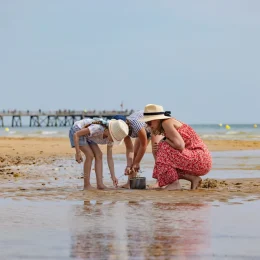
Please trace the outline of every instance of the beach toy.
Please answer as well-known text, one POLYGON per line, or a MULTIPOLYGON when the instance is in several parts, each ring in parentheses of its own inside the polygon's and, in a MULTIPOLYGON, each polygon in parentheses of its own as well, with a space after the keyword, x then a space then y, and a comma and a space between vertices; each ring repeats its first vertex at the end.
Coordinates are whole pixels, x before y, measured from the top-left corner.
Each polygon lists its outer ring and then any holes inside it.
POLYGON ((4 131, 9 132, 9 128, 8 127, 4 129, 6 130, 4 131))
POLYGON ((130 181, 130 189, 146 189, 146 177, 133 177, 135 178, 131 178, 130 181))
POLYGON ((225 127, 228 131, 231 127, 229 125, 226 125, 225 127))
POLYGON ((220 123, 219 126, 222 127, 222 123, 220 123))
POLYGON ((257 124, 254 124, 254 128, 257 128, 257 124))

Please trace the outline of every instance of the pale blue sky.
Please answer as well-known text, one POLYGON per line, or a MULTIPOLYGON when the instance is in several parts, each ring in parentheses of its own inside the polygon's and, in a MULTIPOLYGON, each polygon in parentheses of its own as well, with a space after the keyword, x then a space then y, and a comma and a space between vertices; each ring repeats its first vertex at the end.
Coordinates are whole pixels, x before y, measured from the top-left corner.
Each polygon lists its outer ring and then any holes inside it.
POLYGON ((166 110, 171 110, 173 115, 183 121, 191 123, 217 123, 221 122, 236 123, 259 123, 260 97, 260 1, 256 0, 181 0, 177 1, 171 0, 92 1, 82 0, 71 1, 59 0, 0 0, 0 86, 1 90, 0 109, 40 109, 44 110, 57 109, 119 109, 123 99, 125 109, 142 109, 148 103, 162 104, 166 110))

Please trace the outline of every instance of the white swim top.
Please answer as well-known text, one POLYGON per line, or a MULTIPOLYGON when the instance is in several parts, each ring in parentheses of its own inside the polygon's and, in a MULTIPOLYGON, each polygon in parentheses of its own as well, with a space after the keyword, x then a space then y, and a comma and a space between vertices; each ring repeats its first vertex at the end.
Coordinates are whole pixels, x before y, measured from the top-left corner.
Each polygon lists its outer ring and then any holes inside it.
POLYGON ((109 122, 105 120, 100 118, 85 118, 81 120, 75 122, 73 126, 77 126, 78 128, 82 129, 88 125, 89 125, 88 128, 90 132, 91 133, 87 136, 86 137, 87 139, 94 142, 98 144, 106 144, 111 145, 114 143, 110 141, 109 140, 107 136, 107 138, 103 138, 104 130, 105 132, 105 127, 99 124, 91 124, 96 121, 101 121, 105 124, 107 124, 109 122))

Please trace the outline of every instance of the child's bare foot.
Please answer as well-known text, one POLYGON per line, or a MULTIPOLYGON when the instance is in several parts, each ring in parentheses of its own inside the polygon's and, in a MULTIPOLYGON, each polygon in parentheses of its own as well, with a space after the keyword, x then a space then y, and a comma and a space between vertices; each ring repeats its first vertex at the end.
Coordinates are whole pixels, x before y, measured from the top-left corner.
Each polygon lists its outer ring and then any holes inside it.
POLYGON ((85 187, 84 185, 84 190, 95 190, 96 188, 90 185, 86 185, 85 187))
POLYGON ((101 185, 97 185, 97 189, 108 189, 108 187, 103 184, 99 184, 101 185))
POLYGON ((130 182, 127 182, 127 183, 120 186, 119 187, 119 188, 130 189, 130 182))
POLYGON ((180 184, 178 180, 176 180, 176 181, 170 184, 165 187, 165 190, 180 190, 181 188, 180 184))
POLYGON ((191 181, 191 190, 194 190, 200 187, 202 180, 199 176, 192 176, 194 177, 191 181))

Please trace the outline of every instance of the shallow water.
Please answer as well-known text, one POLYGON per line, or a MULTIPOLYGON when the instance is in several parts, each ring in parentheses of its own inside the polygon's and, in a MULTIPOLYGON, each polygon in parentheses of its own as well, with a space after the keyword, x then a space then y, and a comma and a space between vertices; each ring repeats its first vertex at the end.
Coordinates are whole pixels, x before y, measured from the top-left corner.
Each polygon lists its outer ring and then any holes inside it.
POLYGON ((230 205, 220 203, 204 204, 177 204, 127 201, 123 202, 113 201, 100 202, 96 201, 68 202, 52 202, 42 201, 38 202, 5 200, 0 199, 0 259, 64 259, 182 259, 260 259, 260 236, 257 228, 260 216, 259 208, 260 201, 230 205))
MULTIPOLYGON (((81 180, 83 164, 76 163, 73 156, 71 159, 60 159, 49 165, 42 165, 16 166, 10 167, 14 169, 18 168, 25 172, 30 178, 27 179, 23 178, 12 178, 4 183, 1 183, 2 187, 8 187, 12 188, 16 187, 25 188, 35 188, 50 187, 82 188, 83 184, 83 178, 81 180)), ((223 179, 246 178, 260 178, 260 151, 256 150, 252 151, 239 151, 217 152, 212 152, 213 162, 213 169, 206 175, 201 177, 204 179, 207 178, 223 179)), ((141 166, 141 171, 140 175, 146 177, 148 183, 154 182, 152 175, 154 160, 152 154, 145 154, 141 166)), ((119 184, 124 184, 127 180, 127 176, 124 176, 125 159, 125 155, 120 154, 118 155, 114 155, 115 167, 116 176, 119 178, 119 184)), ((108 166, 104 155, 104 171, 103 178, 105 184, 111 186, 112 182, 110 176, 108 166)), ((94 185, 96 181, 94 167, 91 174, 91 181, 94 185)))
MULTIPOLYGON (((30 176, 30 178, 13 178, 0 185, 2 188, 7 187, 11 189, 1 197, 13 197, 14 200, 6 199, 0 199, 0 259, 65 259, 188 259, 260 259, 260 237, 258 228, 260 216, 260 200, 251 201, 248 196, 241 199, 233 200, 221 198, 225 203, 218 202, 204 203, 209 200, 205 197, 196 204, 189 204, 190 198, 188 193, 183 193, 181 201, 174 193, 164 193, 155 200, 156 192, 147 193, 143 198, 141 193, 134 192, 140 197, 133 196, 133 190, 117 191, 110 201, 110 192, 90 193, 80 192, 84 181, 80 178, 83 164, 79 165, 72 159, 59 159, 51 165, 18 166, 30 176), (73 201, 63 201, 69 194, 80 193, 73 201), (97 200, 86 200, 92 196, 97 200), (28 191, 19 191, 19 187, 28 191), (185 203, 172 203, 176 202, 184 201, 185 203), (55 197, 55 201, 48 200, 55 197), (174 201, 171 196, 177 197, 174 201), (185 201, 183 197, 188 196, 185 201)), ((231 152, 213 152, 213 170, 203 178, 216 178, 220 179, 237 178, 255 178, 260 176, 260 172, 257 168, 260 157, 260 151, 233 151, 231 152)), ((146 154, 142 163, 142 171, 141 175, 147 177, 147 181, 152 181, 153 158, 151 154, 146 154)), ((121 183, 126 182, 126 177, 122 176, 125 165, 125 155, 115 155, 115 169, 121 183)), ((107 163, 104 157, 104 182, 111 185, 107 163)), ((95 183, 94 169, 92 175, 92 182, 95 183)), ((193 197, 200 194, 193 192, 193 197)))

